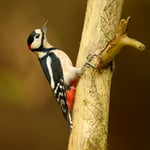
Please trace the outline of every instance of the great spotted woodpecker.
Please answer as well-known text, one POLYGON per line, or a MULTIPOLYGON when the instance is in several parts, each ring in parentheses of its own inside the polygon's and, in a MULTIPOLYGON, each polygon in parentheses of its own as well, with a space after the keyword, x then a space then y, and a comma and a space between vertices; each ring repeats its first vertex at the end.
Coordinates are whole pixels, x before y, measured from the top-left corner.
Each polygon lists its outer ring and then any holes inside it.
POLYGON ((72 128, 72 124, 71 115, 70 113, 72 108, 75 95, 75 91, 76 85, 81 74, 81 68, 74 67, 70 59, 65 52, 54 47, 48 42, 46 36, 46 32, 48 21, 39 29, 35 29, 29 36, 27 42, 29 49, 37 55, 42 68, 45 75, 48 81, 57 100, 60 106, 64 116, 68 123, 70 128, 72 128))

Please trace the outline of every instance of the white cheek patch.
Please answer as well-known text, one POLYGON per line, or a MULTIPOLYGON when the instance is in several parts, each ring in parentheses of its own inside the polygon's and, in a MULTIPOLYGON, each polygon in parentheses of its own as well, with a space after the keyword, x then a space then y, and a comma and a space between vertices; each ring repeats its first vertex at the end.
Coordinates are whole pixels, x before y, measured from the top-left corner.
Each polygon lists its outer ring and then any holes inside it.
POLYGON ((41 46, 42 38, 41 40, 42 36, 42 33, 40 29, 36 29, 35 32, 38 34, 40 34, 39 38, 36 39, 34 36, 34 39, 31 45, 31 49, 37 49, 41 46))
POLYGON ((31 47, 31 49, 38 49, 41 45, 41 39, 36 39, 32 42, 31 47))

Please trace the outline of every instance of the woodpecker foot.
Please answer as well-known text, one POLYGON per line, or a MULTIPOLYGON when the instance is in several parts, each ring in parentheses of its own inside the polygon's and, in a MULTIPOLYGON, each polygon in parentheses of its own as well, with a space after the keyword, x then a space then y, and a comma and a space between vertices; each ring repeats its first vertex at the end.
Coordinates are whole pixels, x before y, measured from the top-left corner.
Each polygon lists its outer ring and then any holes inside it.
POLYGON ((87 60, 85 64, 87 67, 91 67, 95 69, 97 66, 96 64, 92 64, 91 62, 94 57, 97 57, 97 54, 93 53, 95 54, 90 54, 87 56, 87 60))
POLYGON ((86 63, 87 67, 91 67, 95 69, 96 67, 96 65, 89 62, 86 63))
POLYGON ((94 69, 98 68, 97 67, 97 65, 92 63, 93 62, 91 62, 94 57, 97 57, 97 54, 89 54, 87 57, 87 59, 85 63, 82 67, 81 70, 81 74, 80 75, 81 77, 84 73, 87 67, 92 67, 94 69))

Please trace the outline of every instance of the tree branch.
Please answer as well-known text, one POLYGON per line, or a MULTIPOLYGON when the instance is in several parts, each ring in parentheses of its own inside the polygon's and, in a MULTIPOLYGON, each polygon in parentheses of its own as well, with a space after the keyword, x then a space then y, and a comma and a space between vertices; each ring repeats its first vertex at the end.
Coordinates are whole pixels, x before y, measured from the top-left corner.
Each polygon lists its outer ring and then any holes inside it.
POLYGON ((145 49, 145 45, 139 41, 138 41, 135 39, 128 37, 126 31, 128 23, 130 19, 130 17, 129 16, 126 20, 124 19, 121 20, 116 32, 116 33, 113 39, 107 44, 106 48, 105 48, 102 50, 98 50, 95 54, 99 60, 98 59, 99 63, 99 66, 101 69, 108 65, 120 51, 124 46, 129 46, 134 48, 140 51, 143 51, 145 49))
MULTIPOLYGON (((76 95, 76 99, 74 104, 73 115, 73 128, 70 137, 69 141, 68 150, 106 150, 107 148, 108 122, 109 110, 110 88, 111 84, 112 73, 111 67, 104 67, 101 73, 98 68, 93 68, 91 67, 86 69, 79 82, 77 88, 76 95)), ((92 63, 96 64, 101 63, 105 66, 111 61, 124 45, 129 45, 135 47, 139 47, 133 39, 128 40, 129 38, 123 34, 126 30, 126 24, 122 27, 117 29, 119 23, 123 2, 123 0, 88 0, 86 14, 82 36, 80 48, 77 61, 77 66, 82 66, 86 61, 88 55, 99 52, 98 59, 92 59, 92 63)))

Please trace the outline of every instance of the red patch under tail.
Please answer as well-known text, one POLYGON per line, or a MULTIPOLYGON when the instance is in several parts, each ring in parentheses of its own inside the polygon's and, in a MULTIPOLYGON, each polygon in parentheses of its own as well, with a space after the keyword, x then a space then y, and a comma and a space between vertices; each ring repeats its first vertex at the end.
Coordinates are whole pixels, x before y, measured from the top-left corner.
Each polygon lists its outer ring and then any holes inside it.
POLYGON ((71 84, 70 88, 66 90, 66 94, 67 102, 69 110, 70 111, 72 111, 74 100, 75 98, 76 86, 78 82, 78 79, 77 79, 75 80, 71 83, 71 84))
POLYGON ((75 97, 75 92, 76 90, 74 86, 71 86, 70 89, 66 90, 67 106, 68 104, 69 111, 71 111, 72 110, 75 97))

